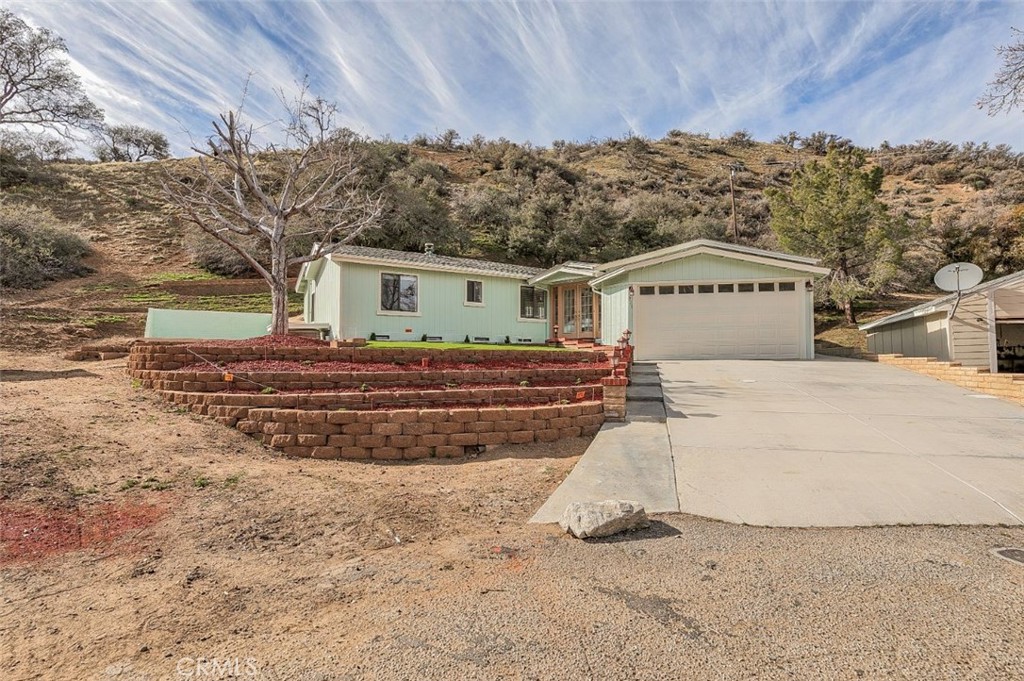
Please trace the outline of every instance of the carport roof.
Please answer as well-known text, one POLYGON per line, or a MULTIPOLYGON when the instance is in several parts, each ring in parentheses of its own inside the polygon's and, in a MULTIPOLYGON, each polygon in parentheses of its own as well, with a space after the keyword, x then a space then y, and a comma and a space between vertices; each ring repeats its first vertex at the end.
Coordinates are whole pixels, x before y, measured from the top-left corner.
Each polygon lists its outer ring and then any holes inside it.
MULTIPOLYGON (((957 297, 956 292, 946 295, 871 322, 863 324, 858 327, 861 331, 867 331, 902 321, 928 315, 948 309, 953 304, 957 297)), ((963 297, 970 296, 1000 288, 1009 284, 1024 280, 1024 270, 1016 272, 978 285, 961 293, 963 297)))

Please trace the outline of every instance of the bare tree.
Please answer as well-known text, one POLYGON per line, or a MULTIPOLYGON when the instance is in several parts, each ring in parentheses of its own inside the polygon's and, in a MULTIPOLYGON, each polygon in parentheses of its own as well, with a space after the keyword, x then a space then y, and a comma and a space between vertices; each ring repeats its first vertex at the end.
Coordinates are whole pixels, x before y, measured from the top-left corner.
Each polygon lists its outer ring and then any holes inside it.
POLYGON ((62 38, 44 28, 34 29, 8 10, 0 8, 0 124, 38 125, 50 128, 64 136, 70 136, 70 128, 92 128, 100 124, 104 115, 86 96, 79 77, 73 72, 64 56, 68 50, 62 38))
POLYGON ((104 126, 97 136, 98 141, 93 150, 99 161, 137 162, 147 159, 165 159, 170 156, 168 140, 164 134, 158 131, 140 126, 123 124, 125 125, 104 126))
POLYGON ((1011 27, 1016 41, 1010 44, 997 47, 996 52, 1002 60, 1002 65, 993 80, 989 82, 986 90, 977 103, 978 107, 988 109, 989 116, 1019 108, 1024 98, 1024 31, 1011 27))
POLYGON ((272 300, 272 334, 288 333, 287 276, 289 267, 327 256, 377 223, 381 210, 381 198, 366 191, 361 185, 354 137, 346 130, 334 131, 335 106, 320 98, 310 98, 304 91, 287 106, 290 119, 285 128, 286 141, 282 146, 258 143, 253 126, 243 121, 241 109, 221 114, 206 145, 191 147, 198 156, 198 167, 194 177, 165 176, 164 190, 185 219, 219 240, 244 258, 269 284, 272 300), (313 242, 307 253, 289 255, 289 242, 313 242))

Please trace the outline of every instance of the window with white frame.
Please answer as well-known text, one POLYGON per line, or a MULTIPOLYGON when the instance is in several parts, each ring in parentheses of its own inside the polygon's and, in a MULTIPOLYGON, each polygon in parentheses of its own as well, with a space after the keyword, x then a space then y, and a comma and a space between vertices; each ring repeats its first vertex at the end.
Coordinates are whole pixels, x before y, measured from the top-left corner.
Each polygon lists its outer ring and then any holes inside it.
POLYGON ((418 313, 418 277, 414 275, 382 272, 380 276, 380 310, 384 312, 413 314, 418 313))
POLYGON ((543 320, 547 318, 547 290, 531 286, 520 286, 520 313, 519 315, 521 319, 534 319, 543 320))
POLYGON ((466 280, 466 287, 465 304, 470 305, 483 305, 483 282, 479 280, 466 280))

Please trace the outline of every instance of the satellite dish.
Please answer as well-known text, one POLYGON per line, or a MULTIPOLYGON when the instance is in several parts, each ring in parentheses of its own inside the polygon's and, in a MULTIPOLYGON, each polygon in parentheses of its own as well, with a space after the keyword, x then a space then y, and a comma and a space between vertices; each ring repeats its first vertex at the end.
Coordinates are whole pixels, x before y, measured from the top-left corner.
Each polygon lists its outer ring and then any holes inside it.
POLYGON ((943 267, 934 276, 934 284, 942 290, 952 292, 960 292, 977 286, 982 281, 984 274, 980 267, 970 263, 960 262, 943 267))

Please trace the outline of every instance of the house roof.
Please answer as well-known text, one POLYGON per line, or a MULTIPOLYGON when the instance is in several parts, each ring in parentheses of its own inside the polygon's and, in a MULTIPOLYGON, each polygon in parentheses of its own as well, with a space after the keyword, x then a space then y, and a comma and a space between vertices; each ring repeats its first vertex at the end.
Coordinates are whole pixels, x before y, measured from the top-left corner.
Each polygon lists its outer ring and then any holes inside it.
POLYGON ((594 277, 598 264, 578 261, 567 261, 563 263, 542 271, 530 278, 528 283, 533 284, 539 283, 548 280, 553 280, 590 279, 594 277))
POLYGON ((597 278, 590 282, 595 285, 629 271, 643 267, 699 254, 708 254, 732 258, 821 275, 827 274, 830 270, 817 265, 817 259, 705 239, 700 239, 599 265, 596 269, 597 278))
POLYGON ((343 246, 330 256, 333 260, 347 262, 364 262, 401 265, 418 269, 464 272, 519 279, 527 279, 543 271, 538 268, 466 258, 454 257, 422 252, 411 252, 356 246, 343 246))
MULTIPOLYGON (((861 331, 867 331, 902 321, 932 314, 936 312, 944 311, 951 307, 957 298, 957 293, 954 292, 871 322, 858 326, 861 331)), ((999 288, 1018 281, 1024 281, 1024 270, 1022 270, 1005 276, 985 282, 961 292, 962 297, 975 295, 999 288)))
POLYGON ((316 277, 326 257, 336 261, 388 265, 416 269, 456 272, 526 280, 544 271, 538 268, 466 258, 446 256, 431 253, 399 251, 395 250, 346 245, 324 258, 303 264, 296 283, 296 292, 304 292, 308 280, 316 277))

